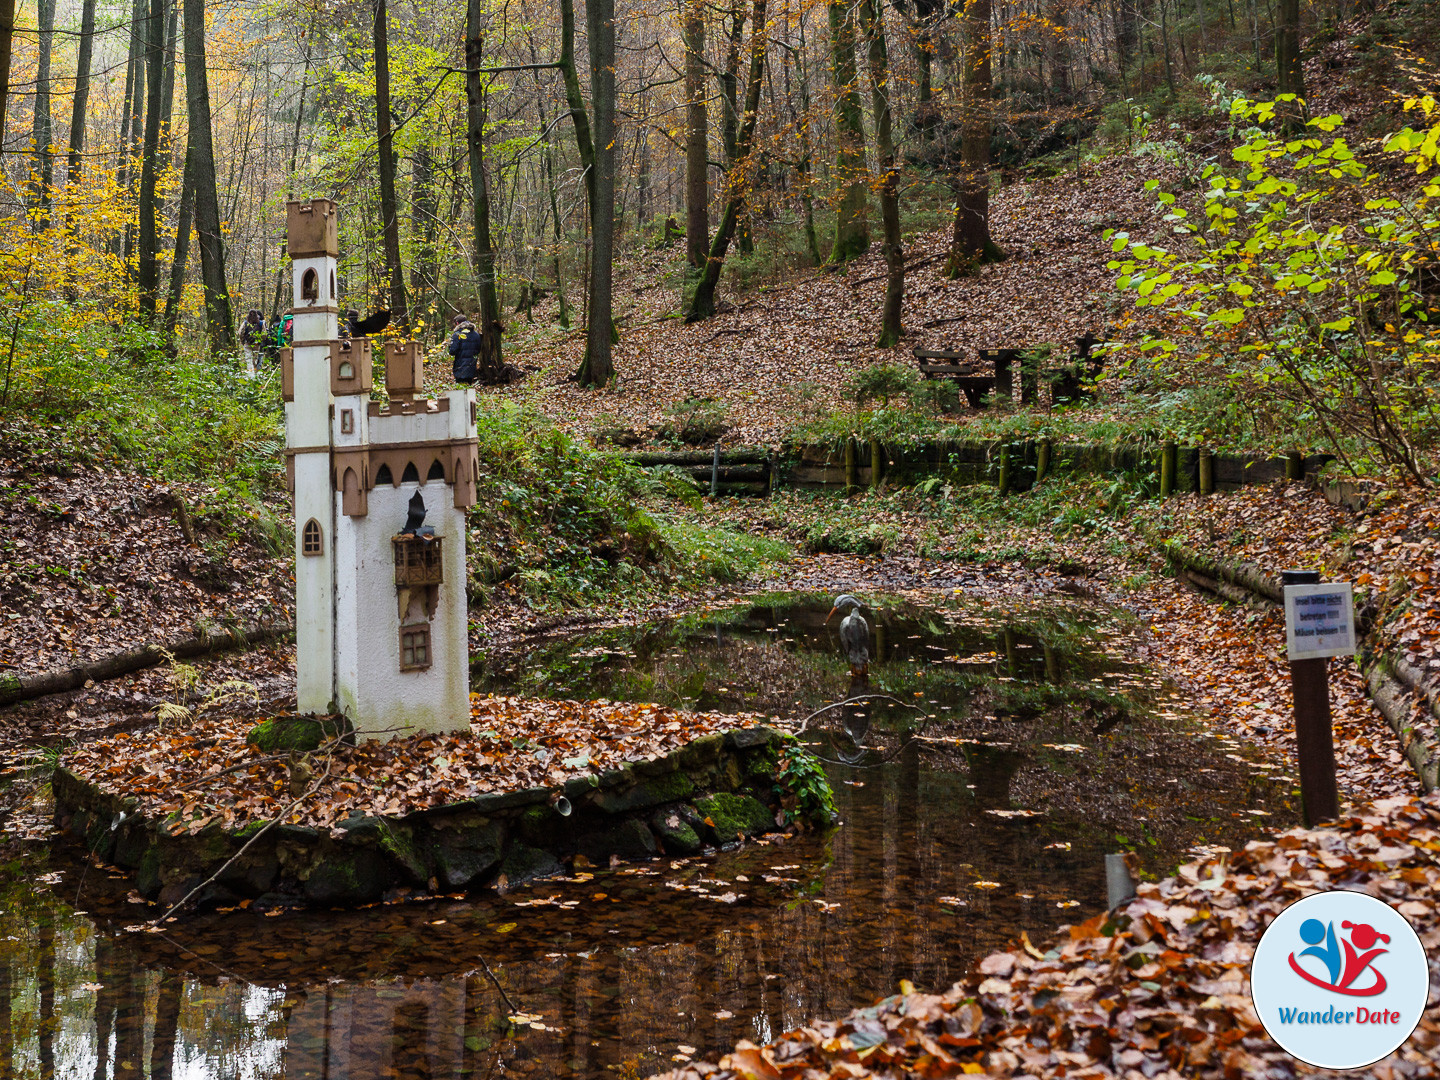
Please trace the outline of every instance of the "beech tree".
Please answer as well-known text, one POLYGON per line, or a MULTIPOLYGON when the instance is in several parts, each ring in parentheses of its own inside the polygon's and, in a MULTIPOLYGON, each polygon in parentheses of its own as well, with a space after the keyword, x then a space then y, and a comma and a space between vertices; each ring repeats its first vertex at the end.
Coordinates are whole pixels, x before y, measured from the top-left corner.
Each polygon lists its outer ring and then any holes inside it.
POLYGON ((1003 253, 991 238, 989 226, 989 182, 990 148, 993 130, 991 91, 992 87, 992 55, 991 0, 965 0, 965 42, 962 62, 960 171, 954 180, 956 201, 951 244, 946 266, 947 273, 953 276, 969 272, 978 264, 1003 258, 1003 253))
POLYGON ((145 33, 147 85, 146 116, 141 167, 138 210, 137 280, 141 310, 151 320, 156 315, 159 274, 156 217, 156 188, 161 130, 163 87, 165 66, 163 62, 166 6, 165 0, 151 0, 145 33))
POLYGON ((53 170, 51 100, 51 64, 56 5, 54 0, 37 0, 37 30, 38 60, 32 126, 32 137, 35 159, 33 169, 33 204, 37 210, 36 227, 44 228, 48 226, 53 170))
POLYGON ((479 370, 482 381, 494 381, 503 365, 501 323, 496 281, 495 255, 491 233, 490 196, 484 156, 484 133, 487 113, 483 52, 484 0, 467 0, 466 53, 467 147, 474 223, 473 236, 473 257, 480 311, 481 354, 479 358, 479 370))
POLYGON ((186 58, 187 105, 189 118, 188 164, 194 186, 195 223, 199 241, 202 282, 204 290, 208 333, 212 349, 218 352, 230 352, 234 347, 233 317, 225 271, 224 247, 216 182, 209 90, 205 59, 205 0, 184 0, 184 38, 186 58))
POLYGON ((835 165, 837 214, 834 239, 829 259, 830 263, 843 263, 867 251, 870 244, 867 207, 868 172, 866 168, 863 119, 857 83, 855 13, 848 0, 831 0, 828 7, 836 148, 835 165))
POLYGON ((751 27, 750 55, 744 116, 737 138, 737 162, 726 176, 726 203, 716 232, 707 255, 705 270, 699 279, 684 314, 685 322, 695 322, 715 315, 715 291, 745 200, 744 190, 753 164, 752 155, 767 48, 766 19, 766 0, 754 0, 751 27))
POLYGON ((887 289, 878 346, 888 348, 898 344, 903 333, 901 319, 904 290, 904 261, 898 203, 898 171, 892 129, 893 120, 890 99, 890 70, 880 0, 859 0, 859 17, 867 47, 867 56, 874 114, 876 118, 876 145, 881 173, 879 189, 884 235, 884 253, 887 269, 887 289))
POLYGON ((581 386, 604 386, 614 375, 612 352, 613 336, 612 292, 615 186, 615 0, 586 0, 587 35, 589 39, 592 107, 594 115, 594 145, 592 197, 592 249, 586 354, 576 380, 581 386))
POLYGON ((399 217, 395 178, 395 153, 392 129, 388 45, 387 0, 375 0, 373 31, 375 74, 375 101, 382 231, 392 324, 403 330, 408 324, 407 300, 400 248, 399 217))
POLYGON ((687 277, 686 290, 687 294, 704 271, 709 248, 708 124, 705 71, 705 28, 703 0, 688 0, 684 9, 684 32, 683 36, 685 93, 685 184, 687 277))

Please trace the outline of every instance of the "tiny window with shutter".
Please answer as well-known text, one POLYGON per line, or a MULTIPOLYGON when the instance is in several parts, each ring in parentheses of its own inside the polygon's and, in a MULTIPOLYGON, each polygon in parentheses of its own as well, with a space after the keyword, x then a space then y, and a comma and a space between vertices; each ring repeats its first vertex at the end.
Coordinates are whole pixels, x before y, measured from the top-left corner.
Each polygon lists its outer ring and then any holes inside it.
POLYGON ((354 379, 355 375, 354 364, 348 360, 343 360, 338 366, 338 377, 343 380, 349 380, 354 379))
POLYGON ((318 556, 323 554, 323 533, 318 522, 312 518, 304 525, 302 533, 302 553, 306 556, 318 556))
POLYGON ((431 666, 430 629, 428 624, 414 624, 400 627, 401 662, 400 666, 402 671, 426 669, 431 666))
POLYGON ((353 434, 354 430, 354 414, 353 410, 347 409, 341 410, 341 434, 353 434))

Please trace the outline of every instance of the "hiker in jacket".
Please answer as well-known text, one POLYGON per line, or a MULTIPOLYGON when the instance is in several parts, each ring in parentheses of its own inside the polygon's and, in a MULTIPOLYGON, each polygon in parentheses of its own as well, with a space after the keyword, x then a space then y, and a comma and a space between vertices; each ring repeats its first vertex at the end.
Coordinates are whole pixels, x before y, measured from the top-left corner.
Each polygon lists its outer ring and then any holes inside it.
POLYGON ((482 336, 472 321, 462 314, 457 314, 452 321, 453 328, 448 350, 453 359, 453 367, 454 377, 457 382, 468 385, 476 381, 478 359, 482 350, 482 336))

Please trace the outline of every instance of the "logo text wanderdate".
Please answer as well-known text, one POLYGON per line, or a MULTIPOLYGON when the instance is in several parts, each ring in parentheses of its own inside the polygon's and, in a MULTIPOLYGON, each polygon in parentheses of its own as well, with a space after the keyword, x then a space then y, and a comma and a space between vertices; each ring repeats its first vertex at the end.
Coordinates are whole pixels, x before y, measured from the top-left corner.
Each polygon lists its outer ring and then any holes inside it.
POLYGON ((1372 1010, 1362 1007, 1352 1010, 1337 1010, 1333 1006, 1325 1011, 1304 1011, 1294 1008, 1279 1007, 1278 1011, 1280 1022, 1286 1024, 1383 1024, 1399 1023, 1401 1016, 1399 1012, 1387 1009, 1379 1010, 1372 1010))

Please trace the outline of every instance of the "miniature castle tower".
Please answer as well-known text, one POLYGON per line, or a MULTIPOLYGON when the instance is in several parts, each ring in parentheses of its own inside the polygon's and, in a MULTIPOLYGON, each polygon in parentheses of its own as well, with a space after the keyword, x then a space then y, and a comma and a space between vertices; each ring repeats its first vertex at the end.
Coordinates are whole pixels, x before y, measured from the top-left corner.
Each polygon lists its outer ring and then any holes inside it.
POLYGON ((294 505, 298 708, 301 713, 344 712, 361 738, 387 739, 409 733, 466 730, 469 722, 465 509, 474 502, 478 468, 473 390, 451 390, 439 401, 422 397, 422 353, 418 342, 390 342, 384 347, 388 407, 372 400, 372 342, 339 337, 335 274, 338 251, 337 205, 329 199, 287 202, 288 251, 293 261, 293 341, 281 355, 287 438, 287 478, 294 505))

